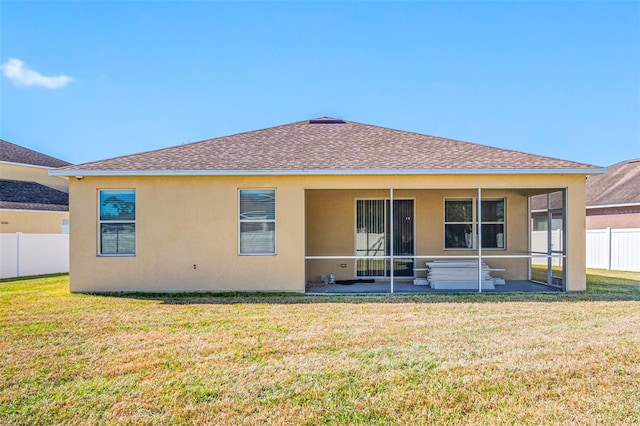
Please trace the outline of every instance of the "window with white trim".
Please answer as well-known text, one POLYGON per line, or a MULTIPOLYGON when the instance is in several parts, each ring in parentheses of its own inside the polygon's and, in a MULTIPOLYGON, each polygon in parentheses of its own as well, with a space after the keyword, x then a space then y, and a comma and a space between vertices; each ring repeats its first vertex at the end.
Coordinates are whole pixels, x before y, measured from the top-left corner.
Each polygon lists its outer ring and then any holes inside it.
POLYGON ((112 189, 108 190, 99 190, 99 255, 126 256, 131 256, 136 254, 136 191, 131 189, 112 189))
MULTIPOLYGON (((444 241, 445 249, 477 249, 478 243, 477 232, 478 234, 477 205, 476 199, 471 198, 455 198, 445 199, 444 241)), ((493 249, 505 249, 505 229, 504 198, 497 199, 482 199, 482 248, 493 249)))
POLYGON ((272 255, 276 253, 276 214, 275 195, 276 191, 273 189, 239 189, 239 253, 243 255, 272 255))

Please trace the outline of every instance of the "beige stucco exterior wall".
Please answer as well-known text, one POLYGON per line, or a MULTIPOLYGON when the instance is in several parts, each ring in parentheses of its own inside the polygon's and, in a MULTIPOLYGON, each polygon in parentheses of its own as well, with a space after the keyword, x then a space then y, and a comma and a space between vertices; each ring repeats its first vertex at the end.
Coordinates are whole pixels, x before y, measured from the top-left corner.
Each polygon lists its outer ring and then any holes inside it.
MULTIPOLYGON (((418 240, 417 252, 433 250, 443 253, 442 224, 432 224, 443 216, 442 198, 451 190, 458 190, 455 196, 476 196, 475 187, 483 187, 483 197, 503 196, 507 197, 507 248, 526 251, 526 200, 521 189, 569 187, 568 267, 568 290, 581 290, 585 288, 584 176, 566 175, 516 176, 462 176, 325 176, 175 177, 85 177, 81 180, 70 179, 71 243, 70 287, 72 291, 304 291, 306 278, 304 254, 331 255, 322 239, 336 242, 340 254, 353 255, 354 195, 364 192, 386 198, 390 187, 395 188, 395 198, 416 197, 416 230, 430 237, 418 240), (117 189, 136 188, 137 206, 136 220, 137 254, 131 257, 98 257, 97 241, 98 189, 117 189), (238 192, 239 188, 275 188, 277 200, 277 256, 238 256, 238 192), (335 226, 322 226, 322 238, 317 238, 313 227, 321 223, 331 223, 335 226), (325 190, 340 190, 329 195, 325 190)), ((339 261, 335 272, 353 277, 353 261, 339 261), (347 263, 348 268, 340 268, 340 263, 347 263)), ((509 274, 520 276, 527 268, 516 262, 511 264, 509 274)))
POLYGON ((70 285, 71 291, 135 291, 158 292, 193 291, 304 291, 304 193, 299 186, 284 186, 278 179, 265 177, 240 177, 236 178, 195 177, 94 178, 86 176, 81 180, 71 180, 71 240, 70 285), (277 254, 273 256, 238 256, 238 192, 239 188, 277 188, 277 254), (98 257, 97 231, 98 189, 127 188, 136 189, 136 255, 132 257, 98 257))
POLYGON ((62 223, 63 219, 69 219, 69 212, 63 212, 30 211, 10 210, 3 210, 0 210, 0 233, 17 233, 15 232, 30 233, 58 234, 62 233, 62 223))
POLYGON ((29 181, 36 182, 49 187, 65 192, 69 192, 69 179, 62 177, 48 175, 48 168, 43 167, 4 163, 0 163, 0 178, 5 179, 23 181, 29 181))

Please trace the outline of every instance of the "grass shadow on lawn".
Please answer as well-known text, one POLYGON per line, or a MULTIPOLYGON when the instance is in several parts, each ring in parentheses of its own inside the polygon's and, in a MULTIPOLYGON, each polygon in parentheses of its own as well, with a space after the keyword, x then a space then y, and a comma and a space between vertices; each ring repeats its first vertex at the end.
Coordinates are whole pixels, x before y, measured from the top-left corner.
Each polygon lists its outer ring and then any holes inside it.
POLYGON ((5 278, 0 279, 0 283, 11 282, 15 282, 26 281, 34 279, 52 278, 68 276, 68 273, 55 273, 53 274, 47 274, 31 276, 23 276, 19 277, 5 278))

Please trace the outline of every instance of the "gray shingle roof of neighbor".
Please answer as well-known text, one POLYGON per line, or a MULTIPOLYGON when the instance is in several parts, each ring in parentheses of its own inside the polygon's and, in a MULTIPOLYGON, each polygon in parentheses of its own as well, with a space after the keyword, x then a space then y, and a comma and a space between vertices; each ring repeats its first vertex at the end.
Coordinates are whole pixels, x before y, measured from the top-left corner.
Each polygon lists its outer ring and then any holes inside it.
POLYGON ((71 165, 71 163, 52 157, 30 149, 17 145, 7 141, 0 139, 0 161, 23 164, 55 168, 71 165))
POLYGON ((33 182, 4 179, 0 179, 0 208, 7 209, 41 210, 52 211, 68 211, 68 194, 64 192, 33 182))
POLYGON ((587 206, 607 205, 633 203, 640 203, 640 158, 623 161, 608 167, 605 174, 591 176, 587 178, 586 187, 586 202, 587 206))
POLYGON ((593 169, 597 166, 449 139, 326 117, 308 120, 146 152, 66 167, 61 170, 112 171, 122 174, 127 171, 224 171, 234 172, 253 171, 287 172, 329 170, 338 172, 359 171, 461 170, 560 169, 593 169))

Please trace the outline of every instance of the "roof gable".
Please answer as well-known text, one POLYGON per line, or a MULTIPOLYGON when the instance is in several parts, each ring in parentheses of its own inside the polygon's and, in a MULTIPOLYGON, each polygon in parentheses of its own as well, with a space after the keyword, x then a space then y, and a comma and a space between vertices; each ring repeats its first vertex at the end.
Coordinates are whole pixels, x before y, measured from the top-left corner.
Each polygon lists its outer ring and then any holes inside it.
POLYGON ((55 168, 66 166, 72 164, 67 162, 15 144, 4 140, 0 139, 0 161, 7 162, 30 165, 55 168))
POLYGON ((507 171, 515 169, 592 169, 596 166, 438 137, 331 118, 323 117, 264 129, 227 136, 141 153, 67 167, 62 170, 115 172, 174 171, 217 171, 221 174, 265 171, 288 173, 311 171, 332 171, 337 173, 360 172, 393 172, 430 170, 448 172, 453 170, 462 171, 486 170, 507 171))

